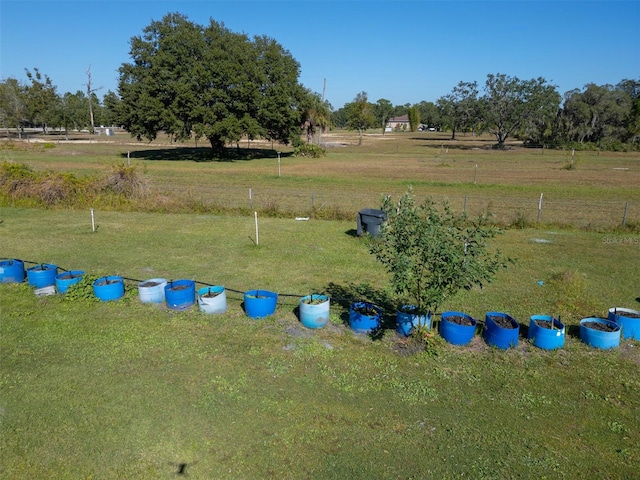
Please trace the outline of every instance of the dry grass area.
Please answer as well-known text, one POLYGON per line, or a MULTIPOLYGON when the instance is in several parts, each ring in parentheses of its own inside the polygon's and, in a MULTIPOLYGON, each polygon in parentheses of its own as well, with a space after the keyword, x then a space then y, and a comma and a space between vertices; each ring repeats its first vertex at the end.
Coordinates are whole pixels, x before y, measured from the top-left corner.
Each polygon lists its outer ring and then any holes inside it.
MULTIPOLYGON (((588 151, 578 152, 524 148, 520 142, 512 142, 503 150, 492 149, 496 141, 488 133, 480 136, 460 135, 452 141, 449 133, 431 132, 405 133, 369 133, 364 135, 363 145, 359 145, 357 132, 338 130, 322 134, 321 140, 327 147, 328 156, 318 160, 289 158, 292 147, 261 140, 241 141, 238 147, 248 150, 272 150, 281 151, 287 175, 337 178, 360 178, 439 183, 475 183, 480 185, 533 186, 590 186, 601 188, 635 189, 640 183, 640 153, 596 152, 588 151)), ((196 143, 177 143, 161 133, 154 142, 136 141, 123 131, 112 137, 76 133, 65 140, 61 135, 35 136, 21 142, 11 141, 12 148, 40 153, 56 159, 54 169, 94 168, 96 155, 125 156, 127 152, 152 151, 164 150, 168 159, 180 161, 184 148, 193 149, 196 143), (55 146, 47 149, 44 145, 55 146)), ((219 174, 240 173, 239 162, 222 162, 214 167, 219 174)), ((251 167, 253 173, 273 174, 273 165, 266 161, 251 167)), ((184 168, 178 163, 162 165, 162 169, 178 171, 184 168)), ((208 149, 207 142, 200 141, 198 145, 205 153, 208 149)))
POLYGON ((454 141, 449 140, 449 136, 437 133, 367 135, 362 146, 353 143, 356 139, 348 132, 323 134, 323 141, 352 143, 345 147, 329 149, 329 158, 314 164, 296 164, 293 173, 304 175, 326 175, 328 170, 340 177, 351 176, 397 180, 412 180, 417 182, 474 183, 482 185, 531 186, 586 186, 636 189, 640 182, 640 157, 639 153, 587 152, 576 152, 573 156, 574 168, 569 169, 572 157, 571 152, 524 148, 515 142, 503 151, 492 149, 493 139, 487 135, 479 138, 461 137, 454 141))
POLYGON ((350 212, 376 205, 382 195, 403 193, 410 184, 417 194, 451 199, 457 209, 468 206, 474 211, 492 206, 507 224, 522 213, 535 222, 540 194, 544 194, 545 202, 559 202, 555 211, 546 210, 544 219, 551 222, 584 226, 619 222, 622 218, 625 203, 629 203, 628 219, 640 223, 640 153, 548 150, 525 148, 518 142, 512 142, 503 150, 494 149, 495 139, 489 135, 458 135, 454 142, 448 133, 432 132, 404 133, 371 131, 365 135, 360 146, 357 132, 337 130, 322 134, 321 140, 328 154, 320 159, 297 158, 292 156, 293 147, 262 141, 240 141, 237 149, 229 148, 228 158, 214 159, 206 142, 175 143, 162 134, 154 142, 138 142, 123 131, 112 137, 74 134, 67 143, 61 135, 33 138, 28 141, 4 143, 1 152, 4 159, 28 163, 34 168, 81 174, 105 174, 116 162, 128 162, 142 168, 149 180, 151 197, 156 197, 158 206, 169 208, 172 203, 186 201, 190 208, 250 208, 306 214, 312 206, 343 211, 342 218, 351 217, 350 212), (584 206, 591 202, 611 203, 611 209, 608 205, 584 206), (248 202, 248 190, 253 190, 253 203, 248 202), (281 152, 280 176, 276 153, 281 152))

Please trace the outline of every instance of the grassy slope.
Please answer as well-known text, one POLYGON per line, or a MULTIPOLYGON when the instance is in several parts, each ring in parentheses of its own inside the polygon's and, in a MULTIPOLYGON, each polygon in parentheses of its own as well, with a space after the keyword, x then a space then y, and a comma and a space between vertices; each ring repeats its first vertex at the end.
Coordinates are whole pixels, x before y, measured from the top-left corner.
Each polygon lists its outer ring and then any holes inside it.
MULTIPOLYGON (((241 308, 241 294, 230 291, 228 314, 208 317, 194 310, 178 313, 137 302, 134 282, 128 283, 128 298, 115 303, 65 302, 59 297, 36 298, 26 285, 0 285, 0 471, 5 478, 173 478, 183 470, 191 478, 630 478, 636 473, 640 450, 639 343, 627 342, 613 352, 594 351, 578 341, 577 324, 581 316, 604 315, 611 306, 638 308, 638 234, 525 229, 507 231, 496 244, 517 262, 485 289, 462 293, 443 306, 482 318, 487 310, 507 311, 520 321, 524 336, 530 314, 559 313, 570 327, 564 350, 543 352, 523 341, 509 353, 489 349, 478 336, 466 349, 441 345, 438 356, 402 354, 406 349, 390 330, 378 341, 356 338, 343 324, 347 310, 334 303, 331 324, 318 332, 302 329, 295 316, 296 296, 281 296, 275 317, 260 321, 248 321, 241 308)), ((338 132, 322 139, 345 143, 320 162, 284 156, 279 179, 274 158, 229 162, 178 161, 166 144, 144 145, 119 136, 113 143, 3 149, 3 159, 27 162, 37 168, 88 173, 107 170, 129 152, 157 185, 171 184, 178 195, 197 195, 199 184, 242 190, 258 187, 272 197, 302 188, 371 204, 382 193, 400 193, 411 183, 418 193, 536 198, 544 190, 546 199, 640 201, 637 154, 576 153, 578 169, 564 170, 571 153, 518 150, 498 153, 483 149, 491 140, 486 138, 455 144, 436 134, 367 136, 363 147, 354 147, 354 135, 338 132)), ((326 290, 336 297, 372 299, 387 305, 385 274, 354 235, 355 222, 323 222, 260 218, 260 245, 256 248, 253 217, 97 212, 98 233, 91 233, 89 212, 0 208, 0 255, 143 280, 151 277, 190 278, 240 291, 259 287, 297 295, 326 290)), ((392 308, 387 308, 386 324, 392 321, 392 308)))
MULTIPOLYGON (((469 292, 451 300, 444 308, 463 310, 481 318, 486 310, 508 310, 525 328, 529 314, 561 312, 571 328, 563 351, 543 352, 523 342, 512 352, 491 351, 478 337, 469 348, 441 347, 439 356, 399 354, 394 332, 388 331, 380 341, 361 340, 339 325, 312 332, 300 327, 294 313, 296 297, 282 297, 275 317, 260 321, 247 320, 241 309, 239 294, 230 294, 228 314, 210 317, 194 311, 178 313, 138 303, 133 285, 129 285, 129 299, 111 303, 64 302, 60 297, 36 298, 26 285, 0 285, 1 411, 2 467, 7 478, 173 478, 184 463, 190 478, 452 478, 464 475, 479 478, 630 478, 639 460, 638 344, 626 342, 615 352, 594 351, 577 340, 576 324, 581 315, 604 314, 609 306, 637 307, 639 248, 629 235, 528 229, 508 232, 499 238, 500 247, 518 262, 486 289, 469 292)), ((88 212, 1 208, 3 256, 57 264, 98 274, 117 274, 140 279, 162 276, 221 283, 233 289, 268 288, 295 295, 327 289, 347 295, 364 291, 356 285, 366 282, 372 295, 385 287, 385 276, 359 239, 351 236, 352 223, 260 219, 260 247, 253 245, 253 218, 97 212, 98 233, 91 233, 88 212)), ((337 325, 346 313, 336 304, 331 311, 337 325)))

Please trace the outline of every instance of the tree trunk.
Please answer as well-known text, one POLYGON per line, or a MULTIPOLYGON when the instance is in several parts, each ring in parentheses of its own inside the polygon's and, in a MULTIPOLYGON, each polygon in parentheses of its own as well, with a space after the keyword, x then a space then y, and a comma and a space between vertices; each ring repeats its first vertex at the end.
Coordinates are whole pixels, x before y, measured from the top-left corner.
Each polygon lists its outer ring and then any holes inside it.
POLYGON ((210 142, 212 148, 215 153, 222 153, 224 150, 225 143, 223 139, 221 137, 217 136, 210 136, 208 138, 210 142))
POLYGON ((363 137, 363 129, 361 128, 359 128, 359 146, 362 145, 363 137))

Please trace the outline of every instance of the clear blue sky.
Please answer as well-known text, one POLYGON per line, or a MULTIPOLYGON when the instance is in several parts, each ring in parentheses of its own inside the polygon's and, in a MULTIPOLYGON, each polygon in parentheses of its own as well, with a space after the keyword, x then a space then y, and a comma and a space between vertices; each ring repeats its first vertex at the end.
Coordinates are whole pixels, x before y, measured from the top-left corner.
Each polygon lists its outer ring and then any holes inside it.
POLYGON ((24 69, 36 67, 51 78, 59 94, 86 89, 86 70, 91 67, 94 87, 104 87, 97 93, 100 97, 108 90, 117 91, 118 66, 129 61, 129 41, 154 20, 160 20, 167 12, 181 12, 197 24, 207 24, 210 18, 223 23, 232 31, 273 37, 288 50, 301 65, 300 82, 320 94, 326 77, 326 97, 336 109, 353 100, 359 91, 367 91, 370 102, 385 97, 395 105, 437 100, 461 81, 477 81, 482 86, 488 74, 502 73, 524 79, 543 77, 557 86, 561 94, 589 83, 613 85, 626 78, 640 79, 640 0, 616 1, 454 1, 374 1, 332 1, 324 0, 256 1, 98 0, 70 1, 0 0, 0 79, 11 77, 27 82, 24 69))

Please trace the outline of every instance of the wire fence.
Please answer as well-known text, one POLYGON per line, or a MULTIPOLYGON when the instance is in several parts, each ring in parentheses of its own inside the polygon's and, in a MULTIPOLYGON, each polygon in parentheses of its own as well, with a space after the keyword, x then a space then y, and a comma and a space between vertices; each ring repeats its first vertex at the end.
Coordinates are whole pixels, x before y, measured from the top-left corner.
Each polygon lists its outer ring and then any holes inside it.
MULTIPOLYGON (((495 196, 475 194, 451 194, 445 195, 413 189, 417 197, 429 197, 438 202, 446 199, 454 210, 474 215, 490 211, 496 222, 507 225, 560 225, 578 228, 609 229, 624 226, 640 226, 640 201, 598 200, 558 198, 542 193, 537 197, 515 196, 495 196)), ((202 183, 185 186, 177 183, 156 181, 151 187, 158 195, 177 198, 201 205, 203 208, 240 209, 275 212, 295 216, 322 215, 323 211, 339 212, 344 219, 353 214, 354 219, 358 211, 364 208, 378 208, 384 195, 392 195, 397 198, 404 190, 380 192, 363 192, 360 186, 352 191, 284 188, 278 189, 271 186, 266 188, 211 185, 202 183)))

